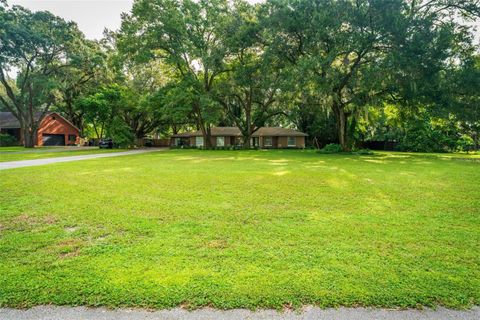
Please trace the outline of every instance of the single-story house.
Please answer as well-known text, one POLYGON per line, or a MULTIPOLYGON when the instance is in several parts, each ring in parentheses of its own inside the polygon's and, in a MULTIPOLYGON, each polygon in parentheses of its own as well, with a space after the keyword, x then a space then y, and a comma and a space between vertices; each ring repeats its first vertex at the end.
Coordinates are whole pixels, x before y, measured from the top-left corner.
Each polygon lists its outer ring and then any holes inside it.
MULTIPOLYGON (((56 112, 50 112, 41 121, 37 134, 37 141, 36 145, 41 146, 61 146, 78 144, 80 141, 80 130, 73 124, 56 112)), ((11 112, 0 112, 0 133, 8 134, 15 137, 23 145, 23 133, 18 119, 11 112)))
MULTIPOLYGON (((305 148, 305 138, 307 134, 295 130, 279 127, 262 127, 253 133, 250 143, 251 147, 268 148, 305 148)), ((215 147, 241 146, 243 142, 242 134, 238 127, 213 127, 211 130, 211 145, 215 147)), ((171 140, 171 146, 195 146, 200 147, 204 145, 202 131, 198 131, 181 133, 172 135, 171 140)))

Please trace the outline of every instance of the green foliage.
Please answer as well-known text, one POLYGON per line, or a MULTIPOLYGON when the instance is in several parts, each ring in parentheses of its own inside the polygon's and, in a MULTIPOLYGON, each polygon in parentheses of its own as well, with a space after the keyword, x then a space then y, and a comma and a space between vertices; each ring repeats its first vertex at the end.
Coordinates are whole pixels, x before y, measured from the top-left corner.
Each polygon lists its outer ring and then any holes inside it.
POLYGON ((18 145, 19 143, 15 137, 8 134, 6 134, 0 133, 0 145, 1 147, 18 145))
POLYGON ((459 151, 463 151, 468 153, 470 151, 474 150, 475 144, 473 138, 469 136, 464 134, 456 141, 456 150, 459 151))
POLYGON ((345 150, 358 147, 361 141, 376 139, 399 142, 404 150, 461 150, 468 139, 456 143, 464 134, 472 139, 474 150, 480 147, 480 115, 479 111, 480 58, 472 40, 470 22, 477 18, 480 11, 478 1, 410 1, 402 0, 380 1, 338 1, 278 0, 252 5, 244 1, 137 0, 130 14, 123 15, 121 32, 109 32, 101 42, 87 41, 75 25, 47 12, 32 12, 19 6, 8 7, 4 1, 0 5, 0 83, 0 109, 13 111, 22 122, 30 143, 37 126, 34 115, 53 110, 59 111, 88 135, 104 136, 110 121, 126 126, 137 139, 156 133, 165 134, 197 127, 207 136, 213 125, 239 126, 248 148, 250 134, 262 125, 296 127, 321 143, 339 142, 345 150), (121 87, 121 104, 114 108, 105 90, 116 86, 121 87), (429 120, 417 122, 416 113, 427 113, 429 120), (392 124, 387 108, 398 108, 392 124), (19 70, 15 79, 8 78, 13 70, 19 70), (438 118, 456 124, 438 124, 438 118))
POLYGON ((335 153, 338 153, 343 152, 343 149, 341 145, 332 143, 330 144, 328 144, 317 152, 329 154, 335 153))
POLYGON ((77 39, 72 49, 69 53, 70 62, 59 71, 59 100, 55 105, 55 111, 59 112, 80 129, 82 135, 84 135, 83 131, 85 127, 85 120, 84 116, 85 110, 82 109, 82 104, 77 102, 81 99, 93 93, 109 79, 107 63, 107 57, 102 47, 97 42, 84 39, 77 39))
MULTIPOLYGON (((215 86, 215 79, 221 74, 227 71, 226 59, 230 56, 226 38, 230 33, 231 8, 227 0, 203 1, 195 1, 161 0, 151 1, 139 0, 134 3, 132 14, 123 17, 122 28, 119 38, 119 45, 122 52, 132 56, 138 61, 151 61, 161 56, 164 62, 175 69, 178 76, 178 83, 188 92, 192 93, 189 103, 189 115, 205 132, 209 132, 211 125, 219 120, 221 110, 212 95, 212 91, 215 86)), ((206 139, 208 145, 210 139, 206 139)))
POLYGON ((449 19, 458 13, 473 21, 480 10, 477 1, 464 1, 454 5, 451 1, 408 2, 400 0, 386 1, 333 1, 286 0, 267 2, 264 12, 266 33, 270 34, 269 45, 279 56, 292 64, 291 72, 297 75, 291 85, 294 91, 309 90, 318 100, 323 107, 328 107, 335 116, 338 140, 345 149, 354 145, 348 139, 359 139, 355 132, 359 118, 365 116, 364 108, 388 100, 407 108, 437 104, 440 97, 452 98, 442 94, 445 65, 453 65, 462 52, 472 52, 473 48, 469 28, 462 25, 462 21, 449 19))
POLYGON ((261 15, 256 8, 245 3, 237 2, 233 8, 233 19, 230 23, 230 34, 227 40, 233 56, 228 61, 229 72, 223 73, 218 79, 215 92, 215 97, 222 106, 225 117, 224 122, 232 126, 237 126, 242 134, 244 147, 249 148, 252 134, 259 128, 266 125, 268 121, 277 116, 285 114, 285 107, 282 103, 281 98, 286 81, 282 75, 284 65, 275 54, 268 50, 264 35, 261 31, 261 15))
POLYGON ((309 135, 307 139, 310 139, 313 146, 317 147, 317 143, 338 142, 338 138, 336 134, 336 121, 334 116, 328 108, 323 108, 318 100, 315 96, 304 92, 298 100, 292 100, 293 105, 289 114, 289 118, 297 127, 300 131, 309 135), (313 139, 316 139, 314 143, 313 139))
POLYGON ((0 81, 4 94, 0 94, 0 103, 20 120, 22 127, 26 147, 33 147, 35 143, 35 133, 38 129, 40 117, 49 111, 53 104, 57 102, 61 96, 59 92, 63 78, 62 70, 72 62, 70 52, 83 40, 83 36, 74 23, 68 22, 46 11, 32 12, 20 6, 7 7, 0 5, 0 81), (15 81, 9 78, 9 72, 17 69, 17 75, 15 81))
POLYGON ((118 117, 114 117, 112 121, 108 125, 106 129, 106 136, 112 139, 114 143, 117 147, 124 148, 130 147, 134 145, 135 140, 135 136, 131 129, 122 119, 118 117))
POLYGON ((106 137, 106 132, 109 131, 116 132, 116 130, 113 126, 121 125, 121 128, 118 128, 119 132, 125 131, 123 127, 125 123, 119 120, 121 114, 120 112, 125 103, 126 98, 125 94, 126 88, 118 85, 111 85, 98 89, 97 93, 85 97, 78 100, 77 102, 82 110, 84 110, 84 117, 92 126, 96 136, 98 139, 106 137))
POLYGON ((424 118, 419 118, 406 122, 404 127, 406 132, 399 141, 398 150, 404 151, 427 152, 450 152, 455 150, 459 136, 455 127, 455 122, 449 121, 434 121, 428 117, 424 118))

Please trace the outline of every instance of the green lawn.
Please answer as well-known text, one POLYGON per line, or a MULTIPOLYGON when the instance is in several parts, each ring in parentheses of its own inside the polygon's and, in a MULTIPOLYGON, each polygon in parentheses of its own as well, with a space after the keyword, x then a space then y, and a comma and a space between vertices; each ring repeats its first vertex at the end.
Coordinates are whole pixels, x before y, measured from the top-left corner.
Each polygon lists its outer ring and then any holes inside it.
POLYGON ((73 156, 90 154, 103 153, 116 152, 123 151, 125 150, 113 149, 105 149, 93 148, 95 149, 80 148, 76 149, 72 148, 50 147, 42 147, 31 149, 27 149, 23 147, 0 147, 0 162, 14 161, 23 160, 28 160, 48 158, 56 157, 73 156))
POLYGON ((178 150, 0 171, 0 306, 21 307, 40 304, 147 307, 161 308, 181 305, 187 307, 211 306, 219 308, 260 307, 278 308, 311 304, 323 306, 353 306, 412 307, 441 305, 458 308, 480 304, 480 164, 478 156, 420 155, 401 153, 378 153, 372 156, 326 155, 308 151, 213 151, 178 150))

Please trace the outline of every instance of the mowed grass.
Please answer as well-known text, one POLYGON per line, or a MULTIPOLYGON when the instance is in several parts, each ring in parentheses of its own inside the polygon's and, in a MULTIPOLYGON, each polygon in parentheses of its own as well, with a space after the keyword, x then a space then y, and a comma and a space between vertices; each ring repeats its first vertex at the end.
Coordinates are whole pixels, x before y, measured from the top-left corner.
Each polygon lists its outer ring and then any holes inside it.
POLYGON ((413 307, 442 305, 456 309, 480 304, 480 163, 476 157, 382 153, 371 156, 339 155, 324 155, 309 151, 212 151, 178 150, 0 171, 0 306, 21 307, 43 304, 167 308, 177 306, 192 308, 207 306, 219 308, 282 308, 313 304, 321 306, 356 306, 413 307))
POLYGON ((72 148, 50 147, 40 147, 32 149, 27 149, 23 147, 0 147, 0 162, 40 159, 58 157, 72 156, 92 154, 125 151, 125 150, 118 149, 80 148, 76 149, 72 148))

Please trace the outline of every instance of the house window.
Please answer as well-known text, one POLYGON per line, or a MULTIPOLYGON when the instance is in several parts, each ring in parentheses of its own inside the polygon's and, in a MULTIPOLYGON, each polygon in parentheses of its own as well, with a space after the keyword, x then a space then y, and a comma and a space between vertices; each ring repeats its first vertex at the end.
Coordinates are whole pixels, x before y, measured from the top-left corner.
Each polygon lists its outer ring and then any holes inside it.
POLYGON ((288 147, 295 147, 296 145, 296 141, 295 137, 288 137, 288 141, 287 143, 288 147))
POLYGON ((179 146, 180 144, 180 138, 174 138, 174 146, 179 146))
POLYGON ((216 145, 220 147, 223 147, 225 144, 225 137, 221 136, 223 137, 217 137, 216 140, 216 145))
POLYGON ((272 147, 272 137, 264 137, 264 146, 267 147, 272 147))
POLYGON ((204 144, 203 137, 196 137, 195 144, 198 147, 203 147, 204 144))
POLYGON ((75 143, 74 142, 76 141, 76 137, 78 136, 74 135, 68 135, 68 141, 75 143))

